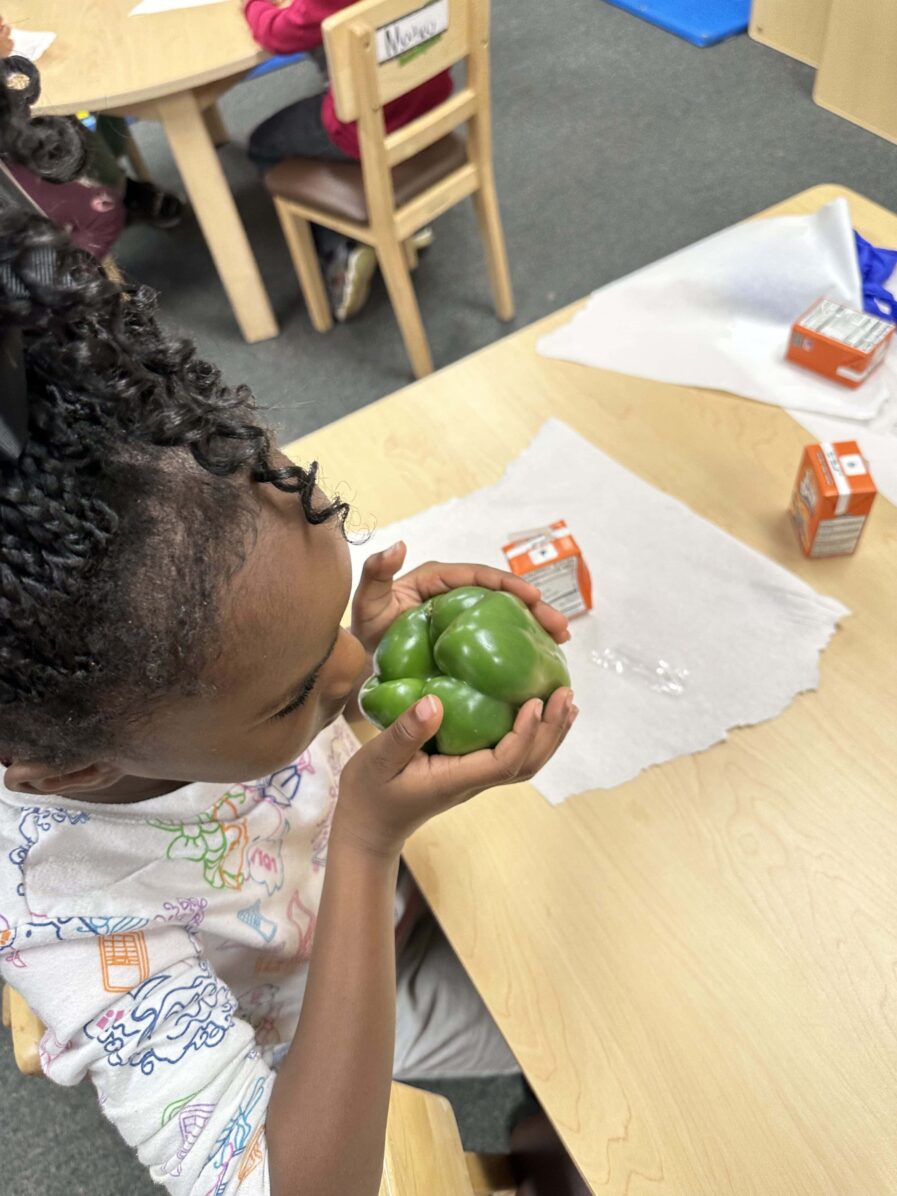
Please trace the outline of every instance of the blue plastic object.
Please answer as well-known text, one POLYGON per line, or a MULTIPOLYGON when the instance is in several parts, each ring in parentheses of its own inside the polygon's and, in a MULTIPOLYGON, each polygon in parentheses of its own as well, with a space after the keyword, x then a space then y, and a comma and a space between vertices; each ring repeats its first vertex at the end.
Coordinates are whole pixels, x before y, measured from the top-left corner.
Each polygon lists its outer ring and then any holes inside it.
POLYGON ((301 61, 308 56, 304 53, 297 53, 289 55, 275 56, 258 65, 249 72, 244 81, 255 79, 274 72, 301 61))
POLYGON ((746 31, 749 24, 751 0, 606 0, 612 4, 700 47, 706 47, 746 31))
POLYGON ((876 247, 864 239, 860 234, 855 232, 859 266, 862 279, 864 311, 897 324, 897 302, 893 293, 887 290, 884 285, 890 278, 897 266, 897 251, 876 247))

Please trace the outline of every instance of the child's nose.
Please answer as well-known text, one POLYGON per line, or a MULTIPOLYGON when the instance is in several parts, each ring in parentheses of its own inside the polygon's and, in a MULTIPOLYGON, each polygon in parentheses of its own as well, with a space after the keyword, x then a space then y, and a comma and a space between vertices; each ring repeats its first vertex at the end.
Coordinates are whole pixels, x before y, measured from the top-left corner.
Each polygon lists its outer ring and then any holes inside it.
POLYGON ((343 700, 349 695, 358 682, 366 662, 366 655, 361 643, 343 627, 340 631, 337 644, 330 658, 327 681, 328 694, 336 700, 343 700))

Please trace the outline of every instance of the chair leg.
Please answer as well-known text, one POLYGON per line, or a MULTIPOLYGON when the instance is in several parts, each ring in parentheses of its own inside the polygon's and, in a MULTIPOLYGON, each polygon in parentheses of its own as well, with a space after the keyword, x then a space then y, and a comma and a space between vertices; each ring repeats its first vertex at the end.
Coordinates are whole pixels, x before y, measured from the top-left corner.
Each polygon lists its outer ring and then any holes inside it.
POLYGON ((217 103, 213 103, 203 111, 203 118, 211 140, 213 144, 217 148, 229 142, 230 137, 219 107, 217 103))
POLYGON ((502 320, 511 320, 514 314, 514 303, 506 250, 494 180, 490 172, 482 180, 480 189, 473 195, 475 209, 486 256, 492 294, 497 315, 502 320))
POLYGON ((404 250, 409 269, 412 271, 417 268, 419 261, 419 256, 416 244, 413 238, 409 238, 404 243, 404 250))
POLYGON ((132 168, 137 179, 144 182, 151 183, 152 179, 142 154, 130 129, 127 128, 125 134, 125 154, 132 168))
POLYGON ((474 1196, 515 1196, 517 1187, 510 1164, 509 1156, 476 1154, 465 1152, 465 1158, 469 1177, 474 1196))
POLYGON ((313 327, 319 332, 329 331, 333 325, 332 314, 309 222, 291 212, 287 204, 276 198, 275 205, 299 281, 313 327))
POLYGON ((402 337, 415 377, 420 378, 433 372, 433 364, 412 281, 405 249, 397 239, 389 238, 377 243, 376 250, 380 266, 402 337))

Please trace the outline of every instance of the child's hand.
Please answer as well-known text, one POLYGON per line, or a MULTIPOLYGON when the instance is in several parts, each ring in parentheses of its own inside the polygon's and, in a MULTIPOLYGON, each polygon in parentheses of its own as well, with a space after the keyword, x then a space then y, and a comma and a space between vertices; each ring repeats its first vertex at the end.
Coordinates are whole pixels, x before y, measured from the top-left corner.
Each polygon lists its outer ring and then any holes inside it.
POLYGON ((13 53, 13 44, 10 27, 3 22, 2 16, 0 16, 0 58, 5 58, 10 57, 13 53))
POLYGON ((437 732, 444 711, 435 697, 425 697, 354 755, 342 772, 332 837, 382 856, 398 855, 407 836, 430 818, 488 788, 528 780, 551 758, 566 736, 578 714, 570 688, 558 689, 545 704, 534 698, 520 708, 513 729, 494 748, 462 756, 424 755, 420 748, 437 732))
POLYGON ((389 548, 368 558, 353 600, 351 630, 371 654, 391 624, 400 614, 434 596, 461 586, 475 585, 494 590, 504 590, 516 595, 525 603, 548 633, 560 644, 570 639, 567 617, 542 601, 538 588, 508 572, 484 565, 429 563, 420 566, 399 578, 394 578, 406 558, 406 545, 400 541, 389 548))

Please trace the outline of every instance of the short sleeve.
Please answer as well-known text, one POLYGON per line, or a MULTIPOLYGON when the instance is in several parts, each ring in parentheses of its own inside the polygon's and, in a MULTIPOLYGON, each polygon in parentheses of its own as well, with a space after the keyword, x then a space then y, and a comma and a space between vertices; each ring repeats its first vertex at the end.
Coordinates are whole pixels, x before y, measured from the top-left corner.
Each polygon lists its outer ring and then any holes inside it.
POLYGON ((86 931, 83 919, 72 919, 75 927, 54 924, 54 939, 46 941, 46 927, 36 926, 33 946, 0 957, 5 979, 16 988, 48 1027, 40 1046, 43 1071, 57 1083, 71 1086, 90 1074, 104 1112, 136 1152, 154 1180, 176 1196, 266 1196, 270 1191, 264 1124, 275 1073, 263 1060, 250 1026, 236 1015, 236 1002, 229 988, 217 978, 186 929, 172 925, 102 934, 86 931))

